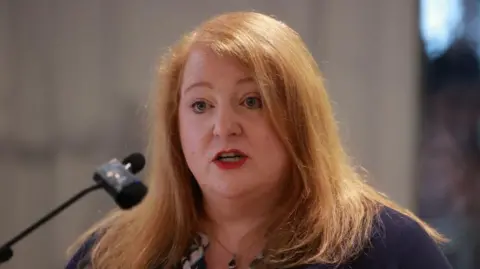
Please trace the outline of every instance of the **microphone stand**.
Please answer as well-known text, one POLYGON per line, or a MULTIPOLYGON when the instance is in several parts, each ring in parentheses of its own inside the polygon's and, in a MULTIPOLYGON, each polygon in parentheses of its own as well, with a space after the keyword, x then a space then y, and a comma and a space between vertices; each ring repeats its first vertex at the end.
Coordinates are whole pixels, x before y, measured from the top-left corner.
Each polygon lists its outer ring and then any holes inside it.
POLYGON ((11 247, 19 241, 41 226, 43 224, 60 213, 65 209, 84 196, 89 193, 102 188, 101 182, 93 185, 82 190, 65 202, 56 208, 36 222, 20 233, 5 244, 0 247, 0 264, 9 261, 13 256, 13 251, 11 247))

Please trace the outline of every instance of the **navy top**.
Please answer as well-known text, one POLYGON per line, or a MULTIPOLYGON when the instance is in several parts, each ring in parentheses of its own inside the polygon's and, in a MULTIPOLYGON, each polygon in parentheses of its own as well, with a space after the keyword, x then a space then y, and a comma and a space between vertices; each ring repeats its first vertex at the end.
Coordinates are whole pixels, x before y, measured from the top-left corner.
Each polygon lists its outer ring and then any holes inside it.
MULTIPOLYGON (((349 263, 336 267, 340 269, 450 269, 452 268, 440 249, 419 224, 410 218, 390 208, 385 208, 380 214, 380 218, 383 224, 383 228, 375 227, 372 234, 371 243, 356 259, 349 263)), ((208 246, 208 240, 205 235, 199 234, 188 252, 181 261, 180 268, 201 269, 207 269, 204 257, 204 251, 208 246)), ((97 238, 93 236, 83 244, 67 264, 66 269, 83 269, 92 268, 90 265, 89 253, 97 238)), ((334 265, 312 264, 303 266, 299 269, 334 269, 334 265)), ((260 256, 252 263, 251 268, 254 268, 256 261, 262 257, 260 256)))

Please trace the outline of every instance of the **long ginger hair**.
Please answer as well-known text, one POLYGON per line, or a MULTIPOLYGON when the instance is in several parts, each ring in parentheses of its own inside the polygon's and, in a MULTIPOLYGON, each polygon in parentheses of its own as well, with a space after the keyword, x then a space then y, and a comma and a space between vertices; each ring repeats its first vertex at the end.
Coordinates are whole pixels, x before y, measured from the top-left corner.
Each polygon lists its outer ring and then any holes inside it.
POLYGON ((200 208, 202 203, 201 192, 192 177, 181 150, 178 126, 178 114, 179 92, 184 66, 193 45, 202 44, 218 54, 233 57, 252 72, 259 86, 269 118, 280 137, 291 159, 291 192, 287 199, 285 214, 275 228, 267 234, 266 263, 275 266, 288 267, 309 263, 321 263, 338 264, 349 260, 359 253, 368 243, 380 209, 385 205, 414 218, 436 241, 442 241, 443 237, 408 211, 398 206, 369 186, 351 163, 342 146, 329 99, 318 67, 299 35, 285 24, 271 17, 253 12, 233 12, 214 17, 183 37, 162 59, 158 74, 159 85, 151 99, 151 135, 148 147, 148 175, 149 193, 141 205, 129 211, 117 211, 96 225, 81 238, 102 230, 102 235, 92 251, 93 266, 97 269, 116 268, 150 268, 157 265, 170 267, 178 262, 188 248, 192 238, 198 230, 200 208))

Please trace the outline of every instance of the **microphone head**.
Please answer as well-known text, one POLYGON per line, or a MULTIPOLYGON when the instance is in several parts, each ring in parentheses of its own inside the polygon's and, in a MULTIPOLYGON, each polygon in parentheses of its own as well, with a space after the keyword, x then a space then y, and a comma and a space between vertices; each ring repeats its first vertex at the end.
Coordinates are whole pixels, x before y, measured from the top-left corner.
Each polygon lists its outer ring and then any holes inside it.
POLYGON ((148 190, 146 186, 140 181, 136 181, 136 182, 124 187, 121 192, 116 193, 116 196, 113 197, 117 205, 122 209, 129 209, 139 204, 143 199, 146 195, 148 190))
POLYGON ((135 174, 141 171, 144 167, 146 163, 145 157, 140 153, 132 153, 123 160, 122 163, 124 165, 130 164, 130 167, 127 169, 129 169, 131 173, 135 174))
POLYGON ((143 155, 139 153, 133 153, 124 159, 121 163, 116 159, 114 159, 96 169, 93 179, 99 184, 112 196, 119 207, 123 209, 129 209, 137 205, 143 200, 149 190, 134 174, 142 170, 145 165, 145 159, 143 155))

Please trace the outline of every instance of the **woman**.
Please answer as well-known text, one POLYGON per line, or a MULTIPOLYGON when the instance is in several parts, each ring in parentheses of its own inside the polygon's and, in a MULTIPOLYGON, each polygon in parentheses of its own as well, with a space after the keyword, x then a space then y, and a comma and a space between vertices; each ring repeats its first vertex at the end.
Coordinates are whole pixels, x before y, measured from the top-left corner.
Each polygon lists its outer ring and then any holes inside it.
POLYGON ((298 34, 284 24, 268 16, 250 12, 238 12, 220 15, 206 22, 182 39, 164 58, 159 72, 161 85, 153 98, 152 132, 149 156, 149 194, 142 204, 132 211, 115 213, 86 234, 86 239, 66 268, 216 268, 225 269, 257 267, 272 268, 306 267, 315 268, 450 268, 436 244, 444 240, 441 236, 408 211, 399 207, 364 183, 352 166, 342 148, 329 101, 319 70, 298 34))

